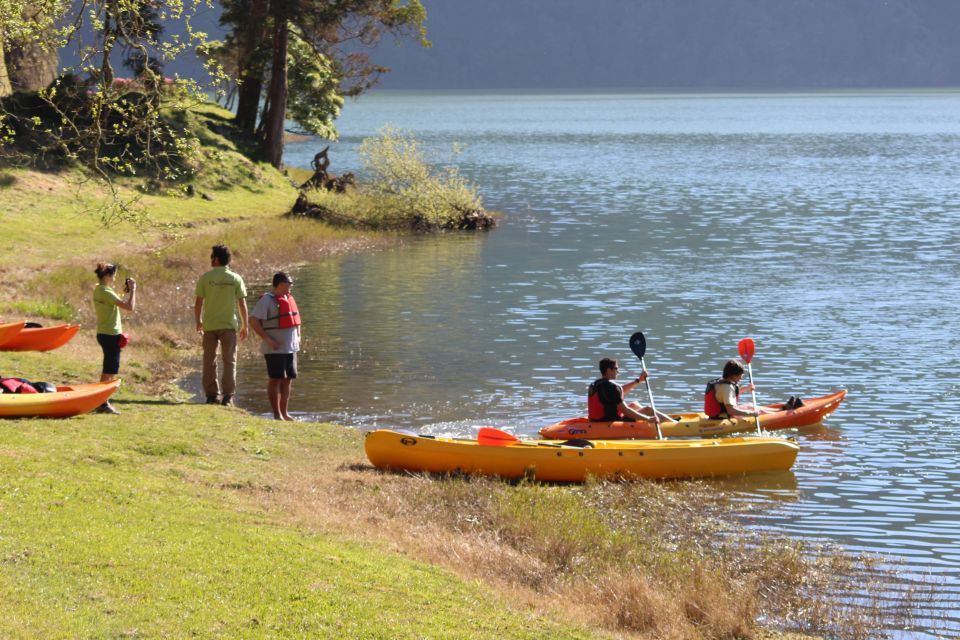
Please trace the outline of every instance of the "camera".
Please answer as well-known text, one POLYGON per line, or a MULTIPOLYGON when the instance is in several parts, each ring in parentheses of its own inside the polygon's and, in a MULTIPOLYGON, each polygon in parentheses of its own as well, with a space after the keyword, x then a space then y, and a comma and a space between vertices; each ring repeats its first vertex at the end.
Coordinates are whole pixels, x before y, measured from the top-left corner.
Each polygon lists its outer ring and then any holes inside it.
POLYGON ((125 292, 129 292, 131 287, 131 283, 133 282, 132 278, 127 277, 125 280, 124 289, 125 292))

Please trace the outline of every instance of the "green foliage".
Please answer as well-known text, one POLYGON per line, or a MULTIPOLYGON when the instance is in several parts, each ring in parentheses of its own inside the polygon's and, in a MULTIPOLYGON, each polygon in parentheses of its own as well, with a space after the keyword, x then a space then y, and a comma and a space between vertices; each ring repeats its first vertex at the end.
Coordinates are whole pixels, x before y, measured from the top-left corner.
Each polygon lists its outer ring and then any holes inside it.
POLYGON ((1 305, 8 312, 17 312, 26 316, 35 317, 42 317, 69 322, 77 319, 77 311, 72 305, 65 301, 61 300, 55 300, 42 299, 38 300, 34 300, 6 302, 1 305))
POLYGON ((181 110, 206 99, 208 91, 221 91, 225 74, 213 59, 206 60, 207 80, 162 77, 164 65, 207 44, 207 34, 194 28, 193 17, 200 10, 213 8, 212 0, 172 0, 160 4, 152 0, 118 0, 78 3, 50 0, 38 4, 0 0, 0 31, 7 47, 38 40, 46 50, 75 46, 76 64, 63 70, 63 74, 49 86, 33 93, 16 94, 0 103, 0 136, 5 144, 0 150, 0 163, 44 168, 78 163, 90 169, 90 177, 106 185, 109 196, 100 210, 103 221, 140 220, 145 216, 138 197, 124 198, 116 185, 116 177, 138 175, 166 181, 182 181, 190 177, 199 152, 198 139, 163 116, 163 110, 181 110), (116 77, 111 59, 120 52, 137 74, 133 79, 116 77), (161 25, 173 25, 168 36, 161 25))
POLYGON ((326 56, 316 51, 299 37, 291 39, 289 50, 289 92, 287 118, 294 121, 307 132, 328 139, 338 138, 335 122, 344 103, 343 97, 339 93, 339 79, 334 66, 326 56))
POLYGON ((378 136, 364 140, 360 148, 360 154, 368 180, 362 189, 378 203, 373 212, 375 217, 385 221, 408 220, 429 228, 448 228, 457 220, 483 212, 483 204, 476 187, 461 176, 457 167, 453 165, 438 168, 430 163, 413 135, 387 126, 380 130, 378 136))
POLYGON ((13 47, 19 44, 44 38, 51 38, 45 44, 51 47, 63 46, 72 28, 68 25, 60 25, 61 18, 67 14, 72 6, 70 0, 0 0, 0 43, 4 48, 13 47))
POLYGON ((414 136, 385 126, 377 137, 364 140, 359 150, 368 179, 357 188, 349 188, 343 193, 322 190, 311 191, 305 202, 299 202, 294 208, 295 214, 318 218, 332 224, 377 229, 411 229, 419 231, 485 229, 494 226, 495 218, 484 210, 477 188, 462 177, 454 164, 437 168, 430 163, 414 136))
POLYGON ((335 2, 316 0, 288 3, 259 0, 222 0, 221 22, 227 29, 225 43, 210 50, 211 59, 237 59, 236 76, 241 83, 238 93, 237 123, 239 130, 260 144, 260 155, 278 167, 282 164, 283 147, 282 124, 290 118, 306 130, 328 138, 337 137, 333 123, 342 105, 342 95, 358 95, 374 84, 387 69, 372 62, 367 51, 387 35, 398 37, 414 35, 423 46, 430 46, 425 36, 426 12, 420 0, 339 0, 335 2), (283 55, 290 63, 282 66, 283 55))

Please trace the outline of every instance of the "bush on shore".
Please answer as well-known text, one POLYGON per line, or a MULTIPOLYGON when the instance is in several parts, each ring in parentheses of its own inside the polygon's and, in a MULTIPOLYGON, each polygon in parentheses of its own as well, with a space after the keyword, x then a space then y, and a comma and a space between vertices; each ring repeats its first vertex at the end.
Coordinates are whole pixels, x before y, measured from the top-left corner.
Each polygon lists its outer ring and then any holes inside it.
POLYGON ((487 229, 495 225, 495 218, 484 209, 477 187, 466 180, 455 166, 437 168, 430 163, 417 140, 410 134, 386 126, 377 137, 367 139, 361 144, 360 153, 367 179, 360 185, 343 193, 320 190, 302 194, 291 214, 313 217, 335 224, 374 229, 409 229, 420 231, 487 229))

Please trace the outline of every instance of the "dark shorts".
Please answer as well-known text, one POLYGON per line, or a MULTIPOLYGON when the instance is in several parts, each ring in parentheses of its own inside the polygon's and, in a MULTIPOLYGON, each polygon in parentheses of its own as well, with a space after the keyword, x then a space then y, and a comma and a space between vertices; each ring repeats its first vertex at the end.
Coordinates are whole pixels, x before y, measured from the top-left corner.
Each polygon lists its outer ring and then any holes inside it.
POLYGON ((115 375, 119 373, 121 349, 119 345, 120 335, 111 335, 98 333, 96 337, 103 351, 103 357, 102 374, 108 374, 115 375))
POLYGON ((272 379, 293 379, 297 377, 297 362, 296 353, 291 353, 287 354, 264 354, 267 367, 268 377, 272 379))

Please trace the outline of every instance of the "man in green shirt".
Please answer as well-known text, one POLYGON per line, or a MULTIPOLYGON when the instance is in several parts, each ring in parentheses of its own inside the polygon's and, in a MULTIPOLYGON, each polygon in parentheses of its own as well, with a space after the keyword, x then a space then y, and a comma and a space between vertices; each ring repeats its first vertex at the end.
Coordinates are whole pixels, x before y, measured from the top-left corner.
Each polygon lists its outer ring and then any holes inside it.
POLYGON ((248 311, 245 299, 246 289, 242 278, 228 268, 231 258, 231 251, 224 245, 214 245, 210 256, 212 269, 201 276, 197 283, 195 308, 196 330, 203 336, 203 359, 202 382, 208 404, 216 404, 221 391, 221 385, 217 375, 217 351, 219 346, 223 361, 222 400, 218 400, 225 406, 231 406, 236 389, 236 369, 237 335, 242 340, 246 338, 248 327, 248 311))

